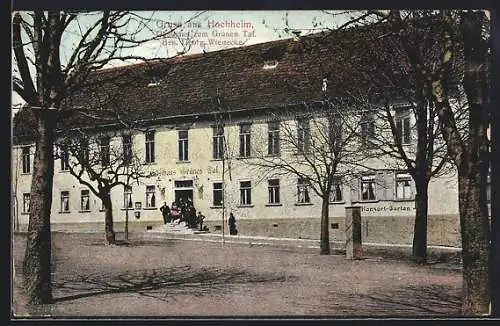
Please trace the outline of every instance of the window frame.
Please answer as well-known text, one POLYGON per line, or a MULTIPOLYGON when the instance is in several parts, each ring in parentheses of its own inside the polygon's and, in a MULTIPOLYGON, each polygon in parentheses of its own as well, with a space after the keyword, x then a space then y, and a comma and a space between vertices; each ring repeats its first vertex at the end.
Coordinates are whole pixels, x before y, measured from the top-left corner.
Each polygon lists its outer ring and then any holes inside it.
POLYGON ((110 155, 110 140, 111 140, 110 136, 101 136, 99 139, 99 157, 101 166, 105 167, 110 165, 111 158, 110 155))
POLYGON ((129 165, 132 163, 133 149, 133 145, 132 134, 123 134, 122 137, 122 146, 123 154, 122 152, 123 158, 122 157, 124 165, 129 165))
POLYGON ((60 170, 63 171, 69 171, 69 151, 66 149, 60 147, 59 151, 60 155, 60 170))
POLYGON ((310 181, 305 178, 298 178, 297 181, 297 204, 310 204, 311 202, 310 190, 311 184, 310 186, 310 181), (302 198, 302 193, 304 194, 302 198))
POLYGON ((30 213, 31 205, 31 193, 23 193, 23 206, 22 213, 24 214, 28 214, 30 213))
POLYGON ((81 189, 80 194, 80 211, 82 212, 86 212, 91 211, 90 204, 90 190, 86 189, 81 189), (88 208, 85 208, 84 205, 84 198, 87 198, 87 204, 88 208), (84 192, 86 192, 86 195, 84 195, 84 192))
POLYGON ((132 188, 133 187, 129 185, 129 186, 124 185, 123 194, 123 209, 133 209, 134 206, 132 194, 133 194, 132 188), (127 205, 127 200, 129 201, 129 205, 127 205))
POLYGON ((154 185, 146 185, 146 189, 145 193, 146 203, 145 208, 156 208, 156 186, 154 185))
POLYGON ((278 121, 272 121, 267 123, 268 129, 268 155, 271 156, 279 156, 281 151, 280 146, 280 122, 278 121))
POLYGON ((213 149, 212 154, 212 158, 215 160, 220 160, 224 159, 225 153, 225 134, 224 127, 220 126, 213 126, 212 129, 213 136, 212 137, 212 145, 213 149))
POLYGON ((281 204, 280 195, 280 180, 276 178, 274 179, 268 179, 268 204, 271 205, 276 205, 281 204), (275 182, 277 183, 275 184, 271 184, 275 182))
POLYGON ((377 201, 377 194, 376 181, 377 179, 376 174, 364 174, 366 175, 361 175, 360 180, 360 201, 364 202, 377 201), (369 198, 364 199, 364 184, 372 185, 371 188, 371 193, 372 191, 373 198, 370 197, 370 185, 367 190, 368 191, 367 196, 369 198))
POLYGON ((240 140, 239 157, 242 158, 247 158, 251 156, 251 124, 249 123, 239 124, 239 142, 240 140))
POLYGON ((329 195, 329 203, 342 203, 344 202, 344 198, 343 183, 341 178, 339 177, 334 177, 330 190, 329 195), (339 191, 340 193, 340 197, 339 199, 337 195, 339 191))
POLYGON ((408 113, 401 113, 396 115, 395 119, 396 121, 395 126, 396 124, 396 131, 402 145, 407 145, 411 144, 411 121, 410 114, 408 113))
POLYGON ((178 161, 183 162, 188 162, 189 160, 189 130, 187 129, 179 129, 177 133, 178 137, 178 161), (185 132, 185 136, 184 138, 184 134, 185 132))
POLYGON ((376 146, 375 145, 372 141, 375 137, 376 128, 375 124, 375 120, 374 116, 372 112, 364 112, 361 119, 360 124, 360 129, 361 127, 360 133, 361 143, 362 147, 368 148, 372 148, 376 146))
POLYGON ((311 142, 310 125, 310 118, 298 118, 297 121, 297 153, 300 154, 306 154, 310 153, 311 142))
POLYGON ((23 146, 22 149, 21 153, 22 161, 22 172, 23 174, 27 174, 31 173, 31 159, 30 146, 23 146))
POLYGON ((62 213, 66 213, 70 212, 70 192, 67 190, 62 190, 60 193, 60 212, 62 213), (66 203, 65 201, 66 198, 66 203))
POLYGON ((145 132, 145 162, 146 164, 150 164, 155 163, 155 134, 156 134, 155 130, 149 130, 145 132))
POLYGON ((221 181, 215 181, 213 182, 212 183, 212 206, 215 207, 221 207, 223 206, 224 198, 224 183, 221 181), (216 193, 219 193, 220 191, 220 204, 216 203, 216 193), (220 185, 220 188, 216 187, 216 185, 220 185))
POLYGON ((247 206, 252 205, 252 191, 251 193, 252 188, 251 181, 249 180, 240 180, 240 205, 243 206, 247 206))
POLYGON ((342 140, 342 135, 343 137, 341 118, 337 115, 328 115, 328 134, 329 148, 331 152, 336 152, 340 151, 342 140))

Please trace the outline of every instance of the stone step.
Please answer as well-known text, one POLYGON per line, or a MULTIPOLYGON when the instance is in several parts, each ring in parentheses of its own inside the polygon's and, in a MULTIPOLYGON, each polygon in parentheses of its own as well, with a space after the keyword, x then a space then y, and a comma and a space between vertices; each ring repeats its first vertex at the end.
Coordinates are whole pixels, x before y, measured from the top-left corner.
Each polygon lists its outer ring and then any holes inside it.
POLYGON ((187 227, 185 222, 182 222, 178 224, 176 223, 169 223, 162 225, 156 227, 149 231, 161 233, 166 233, 187 234, 193 234, 195 230, 193 230, 187 227))

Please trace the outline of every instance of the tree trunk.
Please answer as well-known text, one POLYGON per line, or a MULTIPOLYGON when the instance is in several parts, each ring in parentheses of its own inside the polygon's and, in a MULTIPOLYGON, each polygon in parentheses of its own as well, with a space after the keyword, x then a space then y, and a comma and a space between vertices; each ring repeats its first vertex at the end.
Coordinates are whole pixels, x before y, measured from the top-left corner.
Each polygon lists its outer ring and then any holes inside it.
POLYGON ((329 200, 328 196, 322 198, 321 220, 320 239, 320 255, 330 255, 329 230, 329 200))
POLYGON ((416 212, 415 216, 414 233, 412 251, 412 260, 419 264, 425 264, 427 260, 427 229, 428 207, 428 183, 424 180, 420 181, 415 179, 416 188, 415 205, 416 212))
POLYGON ((486 171, 476 163, 465 166, 459 170, 459 204, 462 242, 463 280, 462 314, 467 315, 472 315, 487 314, 489 311, 490 295, 489 266, 490 243, 489 238, 490 229, 487 204, 486 199, 486 171))
POLYGON ((102 198, 105 210, 105 234, 106 240, 108 244, 114 244, 116 243, 115 238, 115 234, 113 228, 113 224, 112 205, 110 193, 108 190, 103 196, 102 198))
POLYGON ((37 120, 39 137, 36 141, 36 145, 32 178, 31 191, 31 200, 27 242, 23 266, 24 279, 26 290, 30 303, 35 304, 44 304, 52 302, 51 273, 51 233, 50 218, 52 198, 54 163, 53 155, 54 135, 54 118, 50 112, 41 112, 37 116, 37 120))

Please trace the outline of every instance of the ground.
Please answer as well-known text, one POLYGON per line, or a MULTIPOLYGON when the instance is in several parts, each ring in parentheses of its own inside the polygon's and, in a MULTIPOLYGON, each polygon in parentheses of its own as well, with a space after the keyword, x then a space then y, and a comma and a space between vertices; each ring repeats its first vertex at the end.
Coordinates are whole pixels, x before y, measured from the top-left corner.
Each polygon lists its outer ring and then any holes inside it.
POLYGON ((56 301, 52 304, 35 308, 28 306, 20 286, 22 261, 26 239, 24 234, 15 235, 13 241, 13 254, 16 270, 13 280, 13 312, 15 317, 31 316, 72 317, 101 316, 152 316, 165 317, 188 316, 319 316, 341 317, 352 316, 412 317, 421 316, 456 316, 459 310, 462 281, 460 269, 440 264, 417 266, 405 260, 378 254, 367 254, 364 260, 346 260, 344 255, 319 255, 319 249, 234 243, 222 243, 184 239, 149 238, 140 233, 131 233, 129 244, 105 246, 102 234, 66 233, 53 233, 53 294, 56 301))

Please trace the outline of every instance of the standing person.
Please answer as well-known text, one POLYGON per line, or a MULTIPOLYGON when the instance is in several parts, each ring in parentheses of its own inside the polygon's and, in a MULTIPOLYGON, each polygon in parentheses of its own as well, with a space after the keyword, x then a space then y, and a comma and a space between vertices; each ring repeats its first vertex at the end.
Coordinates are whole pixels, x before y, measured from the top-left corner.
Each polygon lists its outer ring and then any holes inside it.
POLYGON ((230 216, 228 222, 229 227, 230 235, 237 235, 236 222, 236 220, 232 212, 231 211, 230 216))
POLYGON ((168 205, 164 202, 163 206, 160 207, 160 210, 162 214, 164 223, 165 224, 169 222, 170 222, 170 209, 168 205))
MULTIPOLYGON (((175 221, 180 218, 179 213, 179 209, 176 203, 174 201, 172 204, 171 210, 172 220, 175 221)), ((179 220, 178 222, 180 222, 179 220)))
POLYGON ((203 222, 205 218, 205 216, 199 211, 197 216, 197 220, 199 224, 199 230, 202 231, 203 231, 203 222))

